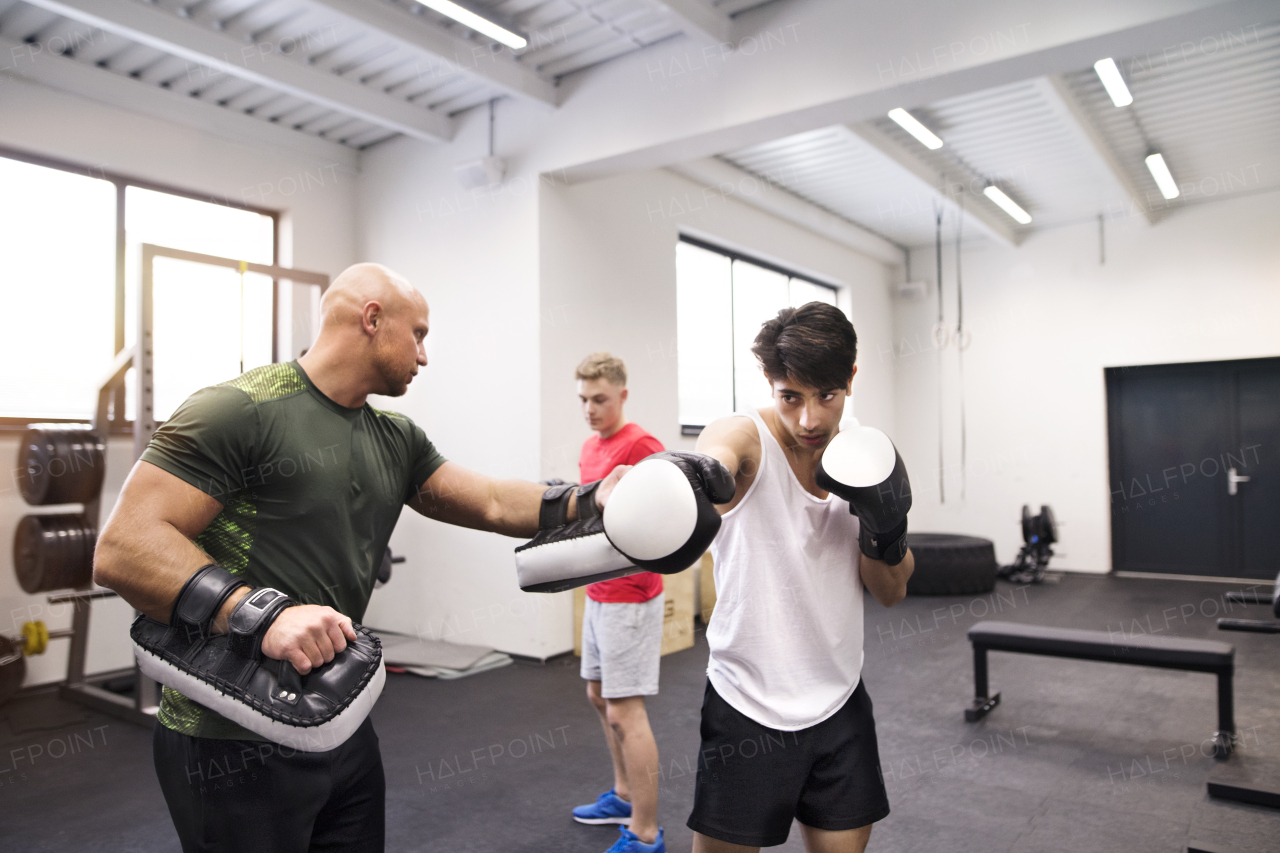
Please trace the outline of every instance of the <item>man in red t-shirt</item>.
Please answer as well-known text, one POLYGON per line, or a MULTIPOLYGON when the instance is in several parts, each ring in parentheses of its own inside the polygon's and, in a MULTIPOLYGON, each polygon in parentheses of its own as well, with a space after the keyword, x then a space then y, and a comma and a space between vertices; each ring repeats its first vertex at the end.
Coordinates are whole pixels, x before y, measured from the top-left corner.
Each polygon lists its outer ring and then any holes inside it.
MULTIPOLYGON (((592 803, 573 809, 574 820, 589 824, 620 824, 624 835, 615 848, 630 853, 666 853, 656 814, 659 767, 657 749, 647 716, 643 697, 658 693, 659 660, 664 616, 663 580, 660 575, 646 572, 588 585, 583 624, 581 676, 588 681, 588 696, 601 718, 613 765, 614 787, 592 803)), ((580 482, 587 483, 603 478, 619 466, 630 466, 663 449, 662 444, 639 426, 627 421, 622 410, 627 396, 625 363, 606 352, 589 355, 577 368, 576 377, 584 415, 595 434, 584 442, 580 458, 580 482)))

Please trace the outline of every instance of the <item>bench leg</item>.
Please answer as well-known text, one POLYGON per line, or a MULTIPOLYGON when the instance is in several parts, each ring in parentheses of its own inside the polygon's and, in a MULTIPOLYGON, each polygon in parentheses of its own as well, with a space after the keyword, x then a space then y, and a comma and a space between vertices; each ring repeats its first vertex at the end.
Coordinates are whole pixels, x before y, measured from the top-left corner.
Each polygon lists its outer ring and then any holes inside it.
POLYGON ((1232 752, 1236 735, 1234 721, 1233 680, 1233 668, 1218 671, 1218 729, 1214 737, 1214 757, 1220 760, 1226 760, 1232 752))
POLYGON ((987 647, 975 644, 973 648, 974 657, 975 697, 971 706, 965 710, 965 718, 967 722, 974 722, 981 719, 993 709, 1000 702, 1000 695, 989 696, 987 657, 987 647))

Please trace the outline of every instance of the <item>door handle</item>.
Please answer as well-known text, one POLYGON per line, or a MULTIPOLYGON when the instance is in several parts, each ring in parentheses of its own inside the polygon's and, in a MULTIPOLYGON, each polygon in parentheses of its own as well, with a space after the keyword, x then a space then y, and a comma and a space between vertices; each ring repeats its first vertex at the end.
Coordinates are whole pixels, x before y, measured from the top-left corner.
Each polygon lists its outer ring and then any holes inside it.
POLYGON ((1229 469, 1227 478, 1228 484, 1228 495, 1235 496, 1238 492, 1237 483, 1248 482, 1251 480, 1251 476, 1242 476, 1237 474, 1237 469, 1233 467, 1229 469))

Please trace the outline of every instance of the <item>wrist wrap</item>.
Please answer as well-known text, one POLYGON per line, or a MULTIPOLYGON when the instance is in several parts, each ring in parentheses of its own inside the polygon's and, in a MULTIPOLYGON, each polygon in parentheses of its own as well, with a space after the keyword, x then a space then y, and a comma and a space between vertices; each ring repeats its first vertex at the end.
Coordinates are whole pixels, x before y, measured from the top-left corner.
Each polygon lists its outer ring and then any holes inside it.
POLYGON ((290 597, 272 588, 260 587, 247 594, 237 603, 228 620, 228 629, 231 651, 239 656, 254 660, 262 659, 261 644, 266 632, 283 610, 296 604, 290 597))
POLYGON ((212 633, 211 626, 219 611, 230 595, 241 587, 249 585, 217 564, 208 564, 195 572, 184 584, 174 602, 170 619, 171 626, 186 632, 189 639, 208 638, 212 633))
POLYGON ((908 546, 906 535, 907 529, 907 520, 905 519, 887 534, 877 534, 865 523, 860 524, 859 545, 862 553, 872 559, 881 560, 891 566, 896 566, 904 559, 908 546))

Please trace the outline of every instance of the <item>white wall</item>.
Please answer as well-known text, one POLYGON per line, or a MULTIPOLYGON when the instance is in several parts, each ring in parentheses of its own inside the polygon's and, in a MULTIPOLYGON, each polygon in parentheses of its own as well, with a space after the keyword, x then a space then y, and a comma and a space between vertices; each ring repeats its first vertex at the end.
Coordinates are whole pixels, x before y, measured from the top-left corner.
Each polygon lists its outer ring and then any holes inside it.
MULTIPOLYGON (((995 540, 1000 561, 1011 562, 1021 544, 1020 505, 1051 504, 1061 526, 1061 545, 1053 566, 1091 572, 1110 571, 1110 500, 1104 367, 1280 355, 1280 242, 1275 238, 1280 192, 1185 208, 1153 227, 1131 219, 1107 223, 1106 264, 1100 266, 1097 223, 1060 228, 1032 236, 1017 250, 988 243, 966 246, 962 260, 966 325, 972 329, 972 343, 964 354, 968 470, 966 497, 960 499, 958 365, 954 347, 943 352, 946 505, 940 504, 938 481, 938 357, 929 340, 937 309, 933 292, 924 303, 897 303, 897 344, 882 356, 897 363, 897 441, 911 473, 915 495, 913 530, 975 534, 995 540)), ((944 248, 947 323, 956 323, 954 244, 944 248)), ((912 252, 913 278, 935 280, 932 249, 912 252)))
MULTIPOLYGON (((257 144, 244 144, 4 76, 0 80, 0 145, 81 165, 90 171, 103 170, 206 194, 214 200, 229 199, 283 211, 281 257, 284 264, 335 275, 355 260, 355 173, 337 163, 257 144), (313 177, 298 181, 303 172, 313 177)), ((27 619, 42 618, 52 630, 70 627, 70 612, 65 607, 50 609, 43 595, 29 596, 20 589, 13 572, 11 544, 16 523, 28 510, 12 482, 8 460, 15 460, 20 433, 0 433, 0 460, 6 460, 0 501, 0 634, 16 634, 27 619)), ((119 599, 93 603, 88 671, 102 671, 132 664, 126 629, 133 612, 119 599)), ((52 641, 47 655, 28 659, 27 685, 52 682, 65 676, 67 641, 52 641)), ((123 438, 111 444, 102 518, 108 514, 132 459, 131 439, 123 438)), ((0 288, 18 286, 16 282, 4 281, 0 288)))
POLYGON ((671 448, 693 448, 696 438, 681 436, 678 415, 675 248, 681 228, 695 230, 698 235, 842 285, 842 304, 850 313, 859 336, 859 372, 855 381, 855 410, 863 422, 893 432, 893 361, 868 361, 866 355, 892 344, 892 321, 888 284, 892 269, 855 251, 733 199, 714 194, 704 195, 699 185, 663 169, 570 186, 544 186, 541 194, 542 406, 543 475, 578 480, 577 455, 589 432, 579 413, 573 376, 576 365, 591 351, 608 350, 628 363, 630 396, 626 414, 671 448))
MULTIPOLYGON (((426 295, 432 311, 427 366, 404 398, 383 403, 416 419, 451 461, 497 476, 577 479, 577 452, 588 433, 578 414, 572 370, 586 352, 609 348, 629 362, 633 402, 628 415, 655 433, 667 446, 692 446, 694 440, 678 436, 675 348, 675 243, 683 226, 848 285, 849 298, 866 348, 890 346, 889 268, 858 253, 738 202, 722 202, 700 213, 669 216, 671 199, 701 192, 697 185, 667 171, 650 171, 571 186, 555 175, 540 177, 529 171, 527 152, 541 140, 547 117, 506 101, 499 108, 497 153, 513 167, 501 189, 471 193, 460 189, 451 167, 484 151, 487 118, 481 110, 464 117, 458 139, 450 146, 431 147, 401 139, 365 154, 360 207, 361 255, 387 264, 409 277, 426 295)), ((547 657, 572 648, 570 597, 520 594, 513 571, 513 540, 436 524, 406 511, 391 544, 408 557, 388 587, 375 593, 366 621, 371 625, 453 641, 483 644, 530 656, 547 657)), ((859 406, 868 421, 890 427, 893 416, 892 368, 889 362, 859 373, 859 406)))
MULTIPOLYGON (((364 161, 359 214, 362 257, 384 263, 408 277, 425 295, 431 310, 427 344, 428 364, 403 398, 374 402, 412 416, 449 460, 492 476, 539 479, 538 272, 537 175, 522 171, 508 141, 540 118, 509 101, 499 105, 498 155, 510 157, 514 165, 501 189, 470 192, 461 188, 452 171, 455 164, 485 154, 488 114, 479 109, 464 117, 458 137, 451 146, 429 146, 402 138, 368 152, 364 161)), ((518 540, 442 525, 406 510, 391 542, 394 552, 408 556, 386 588, 375 592, 365 621, 370 625, 454 642, 484 644, 528 656, 546 657, 564 650, 561 626, 571 623, 571 602, 561 596, 531 596, 518 591, 512 554, 518 540)))

